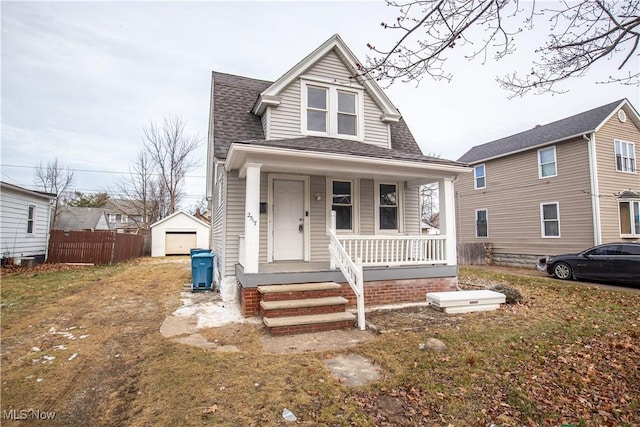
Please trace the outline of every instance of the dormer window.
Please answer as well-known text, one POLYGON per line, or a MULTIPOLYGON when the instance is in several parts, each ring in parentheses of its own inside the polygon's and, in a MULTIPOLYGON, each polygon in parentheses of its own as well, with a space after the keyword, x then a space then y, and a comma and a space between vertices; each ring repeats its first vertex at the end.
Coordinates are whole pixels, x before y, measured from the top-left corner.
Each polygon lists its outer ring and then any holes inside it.
POLYGON ((336 137, 340 138, 362 140, 364 133, 363 118, 363 90, 359 87, 342 86, 323 82, 325 81, 311 81, 301 80, 302 100, 303 112, 301 116, 301 132, 307 135, 336 137))

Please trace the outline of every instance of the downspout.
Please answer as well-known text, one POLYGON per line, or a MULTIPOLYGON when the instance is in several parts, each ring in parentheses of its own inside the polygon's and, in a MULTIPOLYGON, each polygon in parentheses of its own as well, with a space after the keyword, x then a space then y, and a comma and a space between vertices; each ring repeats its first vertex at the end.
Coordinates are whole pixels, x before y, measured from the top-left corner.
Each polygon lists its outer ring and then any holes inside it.
POLYGON ((595 132, 588 135, 583 135, 583 138, 588 141, 589 172, 590 178, 590 189, 592 209, 593 233, 594 245, 599 245, 602 243, 601 220, 599 197, 599 188, 597 164, 597 158, 595 140, 595 132))

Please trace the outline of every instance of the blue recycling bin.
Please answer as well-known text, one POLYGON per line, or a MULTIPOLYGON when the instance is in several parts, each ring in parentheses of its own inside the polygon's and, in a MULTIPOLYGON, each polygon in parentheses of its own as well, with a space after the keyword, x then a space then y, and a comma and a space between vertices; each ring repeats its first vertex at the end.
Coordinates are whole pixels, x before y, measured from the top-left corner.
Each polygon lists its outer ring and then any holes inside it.
POLYGON ((201 253, 210 253, 212 252, 211 249, 197 248, 194 248, 190 249, 190 255, 192 258, 194 254, 201 253))
POLYGON ((201 252, 195 253, 191 256, 192 272, 192 291, 203 290, 212 290, 213 274, 213 266, 214 254, 207 250, 206 252, 201 252))

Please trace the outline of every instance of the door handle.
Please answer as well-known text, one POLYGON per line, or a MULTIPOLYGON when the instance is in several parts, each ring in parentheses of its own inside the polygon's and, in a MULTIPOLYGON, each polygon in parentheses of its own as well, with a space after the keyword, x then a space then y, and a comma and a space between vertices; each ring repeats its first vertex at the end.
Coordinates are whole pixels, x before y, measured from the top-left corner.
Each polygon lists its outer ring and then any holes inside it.
POLYGON ((301 224, 299 226, 299 232, 303 232, 304 228, 304 226, 305 225, 301 224))

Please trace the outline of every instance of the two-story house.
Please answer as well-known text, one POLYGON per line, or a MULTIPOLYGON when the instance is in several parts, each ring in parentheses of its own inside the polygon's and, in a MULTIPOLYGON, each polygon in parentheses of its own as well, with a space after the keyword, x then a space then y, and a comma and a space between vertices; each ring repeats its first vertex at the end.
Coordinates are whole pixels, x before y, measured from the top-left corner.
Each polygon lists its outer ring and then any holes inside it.
MULTIPOLYGON (((338 287, 332 301, 357 301, 359 316, 363 305, 425 300, 426 291, 455 290, 457 282, 453 180, 468 168, 456 162, 424 156, 398 110, 373 79, 358 77, 356 57, 338 35, 334 35, 274 82, 214 72, 212 76, 207 182, 207 197, 212 218, 211 244, 216 260, 216 280, 220 285, 223 298, 238 298, 245 315, 253 315, 274 305, 264 301, 276 289, 291 293, 305 283, 317 288, 325 284, 338 287), (421 184, 439 182, 440 194, 440 235, 421 235, 419 192, 421 184)), ((315 313, 313 308, 331 301, 314 297, 298 312, 315 313)), ((299 323, 311 322, 310 318, 300 318, 299 323)))
POLYGON ((640 176, 637 169, 637 160, 640 156, 640 119, 636 110, 627 100, 623 99, 576 115, 472 148, 458 160, 473 166, 473 174, 462 176, 456 181, 457 229, 459 243, 485 242, 493 244, 493 259, 495 264, 533 266, 540 256, 579 251, 598 244, 619 241, 640 241, 640 176))

